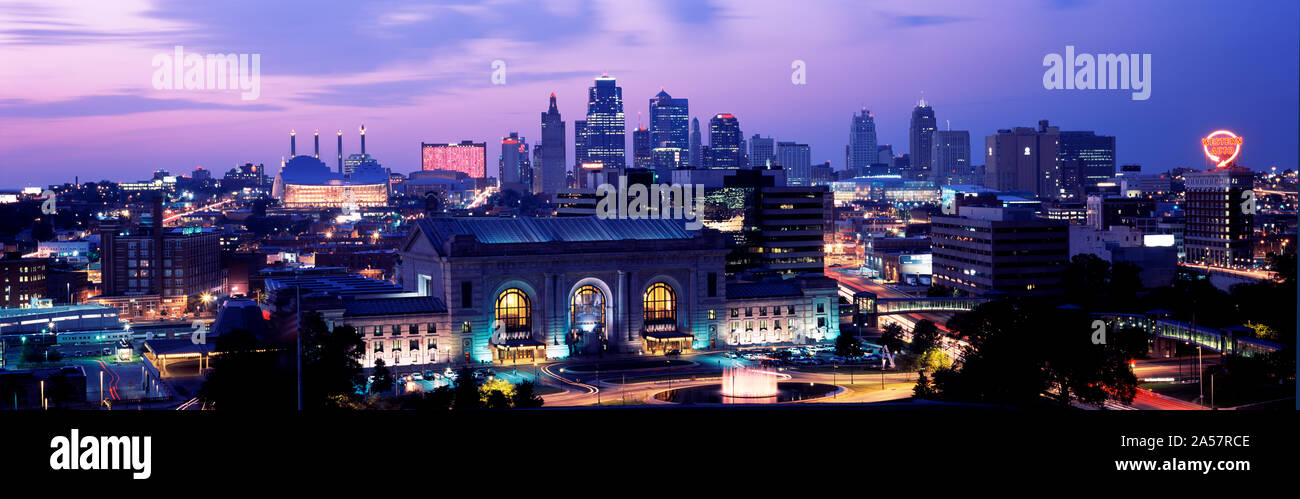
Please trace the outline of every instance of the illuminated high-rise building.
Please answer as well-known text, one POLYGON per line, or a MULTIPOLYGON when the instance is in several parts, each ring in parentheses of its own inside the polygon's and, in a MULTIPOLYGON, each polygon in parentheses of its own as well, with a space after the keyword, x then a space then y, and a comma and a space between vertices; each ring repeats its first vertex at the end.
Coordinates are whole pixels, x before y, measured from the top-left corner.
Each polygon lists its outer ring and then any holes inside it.
POLYGON ((422 170, 445 170, 462 172, 474 178, 486 178, 486 143, 481 142, 477 143, 469 140, 458 143, 421 143, 422 170))
POLYGON ((859 113, 855 113, 852 118, 847 155, 848 167, 851 171, 864 171, 873 164, 877 163, 877 137, 874 117, 864 106, 859 113))
POLYGON ((812 185, 811 158, 810 145, 792 142, 776 142, 775 162, 787 170, 787 181, 789 185, 794 186, 812 185))
POLYGON ((737 118, 731 113, 722 113, 714 116, 710 121, 710 137, 709 150, 712 157, 712 168, 728 169, 741 167, 743 159, 743 136, 737 118))
POLYGON ((772 137, 763 138, 758 134, 754 134, 749 141, 749 160, 751 165, 757 168, 765 167, 771 162, 777 164, 781 164, 776 159, 776 143, 772 137))
POLYGON ((531 188, 525 189, 525 186, 531 182, 531 167, 527 141, 516 132, 512 132, 502 139, 498 179, 503 189, 510 188, 522 192, 531 192, 531 188))
POLYGON ((922 98, 913 109, 909 129, 909 149, 908 154, 910 155, 909 172, 905 172, 905 177, 912 179, 924 179, 929 178, 932 165, 931 157, 933 144, 933 134, 938 129, 934 109, 922 98))
POLYGON ((625 120, 621 91, 614 78, 607 75, 603 75, 595 79, 595 85, 589 88, 589 98, 584 131, 586 136, 585 159, 581 159, 581 163, 600 163, 604 169, 623 169, 626 165, 626 143, 625 120))
POLYGON ((1243 204, 1254 184, 1254 171, 1231 164, 1226 166, 1209 170, 1185 173, 1186 201, 1184 210, 1186 214, 1186 226, 1184 235, 1186 258, 1189 263, 1219 267, 1249 267, 1254 261, 1254 214, 1249 212, 1243 204))
POLYGON ((640 126, 633 131, 633 165, 635 168, 650 169, 654 166, 652 162, 651 132, 644 126, 640 126))
POLYGON ((969 178, 971 173, 970 154, 970 139, 969 132, 964 130, 942 130, 935 132, 930 156, 932 166, 930 179, 937 186, 967 183, 963 180, 969 178))
POLYGON ((698 168, 707 166, 703 158, 702 145, 702 136, 699 123, 698 118, 692 118, 691 123, 691 129, 689 141, 689 152, 687 161, 690 166, 698 168))
POLYGON ((554 195, 566 187, 566 178, 567 174, 565 140, 565 124, 558 110, 556 102, 556 97, 553 92, 550 97, 548 110, 541 115, 542 141, 536 148, 535 153, 540 155, 540 161, 536 161, 532 186, 534 193, 545 193, 554 195))
POLYGON ((574 167, 575 171, 581 168, 581 166, 587 159, 587 146, 588 134, 585 120, 574 120, 574 148, 575 152, 574 159, 574 167))
POLYGON ((1107 181, 1115 177, 1116 169, 1115 146, 1115 136, 1098 135, 1092 131, 1061 131, 1059 135, 1059 141, 1058 160, 1063 164, 1073 161, 1082 161, 1083 167, 1080 183, 1085 186, 1094 186, 1099 183, 1107 181))
POLYGON ((653 167, 662 175, 667 171, 687 166, 690 153, 689 108, 688 99, 674 99, 663 89, 650 100, 649 108, 650 116, 650 141, 653 167))

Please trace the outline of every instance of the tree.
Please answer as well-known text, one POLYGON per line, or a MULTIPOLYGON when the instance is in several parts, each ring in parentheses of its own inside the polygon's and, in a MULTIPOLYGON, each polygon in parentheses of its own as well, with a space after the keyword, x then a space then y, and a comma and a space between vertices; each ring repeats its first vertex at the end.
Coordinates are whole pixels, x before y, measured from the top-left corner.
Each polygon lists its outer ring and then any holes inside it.
POLYGON ((374 367, 373 381, 371 382, 370 389, 371 393, 387 393, 393 389, 393 378, 391 373, 383 359, 376 359, 374 367))
POLYGON ((509 406, 509 400, 516 394, 514 385, 503 379, 499 378, 495 378, 481 384, 479 388, 480 398, 488 408, 508 408, 509 406), (493 407, 492 402, 492 392, 499 392, 504 398, 506 402, 504 407, 499 406, 493 407))
POLYGON ((910 353, 918 356, 939 345, 941 335, 936 326, 932 321, 926 320, 920 320, 913 328, 912 339, 909 349, 910 353))
POLYGON ((918 380, 913 390, 915 398, 922 399, 938 399, 938 393, 931 381, 924 371, 920 371, 918 374, 918 380))
POLYGON ((948 327, 968 339, 969 344, 960 363, 950 370, 941 370, 935 373, 936 386, 945 399, 1000 403, 1006 405, 1031 405, 1039 403, 1044 392, 1051 392, 1059 403, 1066 404, 1075 399, 1091 403, 1099 403, 1109 398, 1128 402, 1136 393, 1136 379, 1128 365, 1128 351, 1114 344, 1096 345, 1091 342, 1091 316, 1082 310, 1059 308, 1047 301, 1023 298, 992 301, 955 317, 948 322, 948 327))
POLYGON ((462 367, 458 372, 455 386, 453 407, 456 409, 475 409, 482 408, 482 398, 481 400, 478 380, 474 376, 474 370, 468 367, 462 367))
POLYGON ((510 397, 500 390, 494 389, 488 392, 484 399, 484 407, 490 409, 506 409, 510 408, 510 397))
POLYGON ((353 326, 340 326, 330 330, 318 312, 304 313, 299 330, 301 336, 303 403, 304 409, 311 409, 339 407, 334 401, 339 397, 358 397, 363 386, 362 371, 359 360, 364 350, 364 343, 361 336, 353 326))
POLYGON ((250 411, 281 410, 292 410, 296 408, 297 393, 296 374, 296 362, 292 354, 293 350, 281 344, 265 344, 258 342, 253 332, 246 329, 236 329, 217 337, 215 344, 218 354, 211 358, 212 370, 208 374, 198 394, 205 404, 220 410, 250 411))
POLYGON ((924 371, 928 371, 933 372, 943 368, 951 367, 952 361, 946 353, 941 349, 937 347, 933 347, 917 356, 914 368, 924 371))
POLYGON ((945 286, 937 284, 933 284, 927 289, 926 294, 927 297, 953 297, 953 290, 945 286))
POLYGON ((880 340, 882 345, 891 353, 896 355, 903 353, 907 343, 902 339, 904 332, 901 326, 897 323, 890 323, 882 328, 882 332, 880 340))
POLYGON ((534 383, 530 381, 525 381, 517 385, 512 403, 515 408, 538 408, 543 406, 544 400, 540 396, 536 395, 534 383))
POLYGON ((37 363, 45 361, 45 351, 41 349, 33 342, 31 343, 27 343, 23 346, 22 355, 23 361, 27 363, 37 363))
POLYGON ((842 331, 840 335, 836 338, 835 347, 836 355, 847 357, 858 357, 864 354, 860 343, 856 337, 842 331))

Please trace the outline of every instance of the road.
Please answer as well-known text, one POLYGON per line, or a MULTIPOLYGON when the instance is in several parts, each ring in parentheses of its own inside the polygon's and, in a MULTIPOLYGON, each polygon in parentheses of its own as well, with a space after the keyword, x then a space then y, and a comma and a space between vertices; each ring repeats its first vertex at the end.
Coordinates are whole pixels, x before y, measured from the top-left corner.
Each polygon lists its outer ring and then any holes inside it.
MULTIPOLYGON (((719 362, 748 362, 741 360, 729 359, 716 352, 684 354, 680 359, 691 361, 694 365, 607 373, 582 372, 561 371, 566 364, 586 364, 591 361, 556 362, 541 366, 540 372, 550 386, 564 386, 567 391, 542 396, 547 407, 568 406, 643 404, 663 404, 653 398, 654 394, 665 390, 718 383, 720 375, 719 362), (629 377, 636 378, 661 377, 665 378, 636 382, 625 382, 629 377)), ((913 373, 886 372, 883 377, 877 373, 847 375, 840 373, 805 372, 787 368, 780 373, 789 381, 834 384, 845 389, 835 395, 817 399, 816 403, 860 403, 902 399, 911 397, 916 377, 913 373)))

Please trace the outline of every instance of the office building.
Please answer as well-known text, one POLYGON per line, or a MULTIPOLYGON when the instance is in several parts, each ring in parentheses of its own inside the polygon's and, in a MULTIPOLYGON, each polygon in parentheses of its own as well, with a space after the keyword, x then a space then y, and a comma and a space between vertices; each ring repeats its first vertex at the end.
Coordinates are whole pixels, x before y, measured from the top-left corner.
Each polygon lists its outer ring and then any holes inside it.
POLYGON ((968 131, 943 130, 934 132, 930 157, 931 161, 931 180, 937 185, 965 184, 971 172, 970 153, 970 137, 968 131))
POLYGON ((750 165, 756 168, 762 168, 772 164, 782 165, 784 167, 789 168, 789 166, 784 165, 777 160, 776 145, 772 137, 764 138, 758 134, 754 134, 749 141, 749 159, 750 165))
POLYGON ((957 216, 943 215, 933 217, 931 223, 933 282, 973 295, 982 296, 991 294, 1040 295, 1061 293, 1061 273, 1069 263, 1069 225, 1064 221, 1036 218, 1033 209, 977 206, 959 206, 957 216))
POLYGON ((709 151, 712 161, 710 165, 712 168, 725 169, 741 168, 743 164, 743 136, 737 119, 732 113, 716 114, 709 122, 710 136, 709 151))
POLYGON ((688 99, 680 99, 674 98, 662 89, 649 102, 651 161, 655 170, 665 178, 672 175, 667 171, 688 166, 691 149, 688 99))
POLYGON ((534 162, 535 167, 532 185, 534 194, 546 194, 553 195, 566 188, 567 169, 566 156, 566 137, 565 124, 558 110, 556 102, 556 97, 553 92, 550 97, 548 110, 541 115, 542 141, 537 147, 535 152, 540 155, 540 160, 534 162))
POLYGON ((910 160, 906 170, 901 171, 910 172, 904 175, 913 179, 925 179, 930 177, 931 159, 934 132, 938 130, 934 109, 922 98, 913 109, 910 121, 909 132, 909 152, 910 160))
POLYGON ((626 165, 626 152, 625 119, 621 89, 613 77, 603 75, 595 79, 595 85, 589 88, 587 114, 583 130, 586 137, 586 142, 584 151, 585 157, 579 160, 583 163, 600 163, 605 169, 623 169, 626 165))
POLYGON ((1058 156, 1058 127, 1048 125, 1047 120, 1041 120, 1037 128, 1020 127, 999 130, 997 134, 986 137, 985 150, 986 186, 996 190, 1013 190, 1028 191, 1043 199, 1057 199, 1061 196, 1058 156))
POLYGON ((1094 131, 1061 131, 1059 135, 1058 161, 1062 164, 1073 161, 1081 162, 1082 166, 1079 185, 1093 185, 1113 179, 1116 173, 1115 137, 1111 136, 1096 135, 1094 131))
POLYGON ((874 117, 864 106, 859 113, 855 113, 852 118, 849 136, 847 155, 847 167, 851 170, 863 170, 878 162, 877 137, 874 117))
POLYGON ((508 137, 503 137, 501 145, 501 154, 499 158, 499 167, 498 180, 502 190, 510 189, 522 193, 527 193, 532 191, 530 184, 532 179, 529 149, 527 141, 516 132, 511 132, 508 137))
POLYGON ((806 144, 800 144, 793 142, 777 142, 776 147, 776 164, 787 170, 787 177, 789 185, 813 185, 813 180, 810 145, 806 144))
POLYGON ((1186 258, 1189 263, 1219 267, 1242 268, 1252 266, 1254 259, 1254 214, 1249 212, 1245 207, 1246 192, 1254 188, 1254 172, 1245 168, 1230 165, 1206 171, 1190 172, 1184 175, 1186 190, 1186 226, 1184 236, 1186 248, 1186 258))

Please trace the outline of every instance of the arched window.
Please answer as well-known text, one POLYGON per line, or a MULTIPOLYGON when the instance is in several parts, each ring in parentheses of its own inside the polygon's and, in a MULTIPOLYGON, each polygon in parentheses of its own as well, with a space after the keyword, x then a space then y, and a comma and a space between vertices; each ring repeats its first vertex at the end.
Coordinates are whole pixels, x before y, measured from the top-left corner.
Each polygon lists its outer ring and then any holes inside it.
POLYGON ((529 299, 521 289, 511 288, 502 292, 497 298, 495 309, 497 319, 503 322, 507 331, 531 330, 531 311, 529 299))
POLYGON ((576 327, 589 324, 593 328, 605 325, 605 298, 603 292, 594 285, 584 285, 575 291, 571 303, 571 323, 576 327))
POLYGON ((676 322, 676 315, 677 305, 675 293, 671 286, 661 281, 650 286, 645 293, 643 303, 645 322, 676 322))

